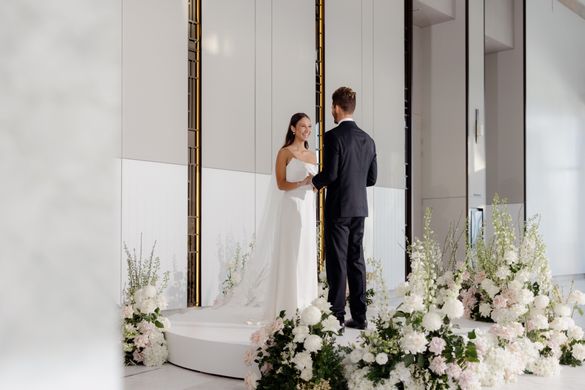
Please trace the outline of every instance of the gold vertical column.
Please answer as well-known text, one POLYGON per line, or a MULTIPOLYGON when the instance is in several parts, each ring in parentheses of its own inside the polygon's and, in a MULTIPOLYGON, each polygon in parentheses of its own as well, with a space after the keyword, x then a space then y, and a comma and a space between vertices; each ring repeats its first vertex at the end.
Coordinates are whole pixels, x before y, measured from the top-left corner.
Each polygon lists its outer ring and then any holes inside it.
POLYGON ((188 19, 188 153, 189 157, 188 176, 188 265, 187 296, 188 306, 201 306, 201 165, 201 37, 202 33, 201 26, 201 0, 189 0, 188 19))
MULTIPOLYGON (((324 4, 325 0, 316 0, 316 50, 317 54, 316 63, 316 120, 319 132, 318 137, 319 167, 322 171, 323 163, 323 138, 325 130, 325 40, 325 27, 324 23, 325 13, 324 4)), ((324 243, 324 209, 325 195, 324 188, 318 192, 317 207, 318 247, 318 253, 319 271, 323 269, 325 260, 324 243)))

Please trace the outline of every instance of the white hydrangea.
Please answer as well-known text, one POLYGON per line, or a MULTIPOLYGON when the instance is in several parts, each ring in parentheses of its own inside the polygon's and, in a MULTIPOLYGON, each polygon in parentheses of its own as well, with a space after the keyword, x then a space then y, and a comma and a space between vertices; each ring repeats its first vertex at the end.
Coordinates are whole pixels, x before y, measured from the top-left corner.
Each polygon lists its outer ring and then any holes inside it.
POLYGON ((567 303, 570 305, 585 305, 585 294, 579 290, 572 290, 568 297, 567 303))
POLYGON ((155 300, 151 298, 146 298, 141 301, 137 303, 137 307, 140 312, 146 314, 150 314, 154 313, 154 312, 158 306, 155 300))
POLYGON ((304 347, 307 351, 311 352, 315 352, 319 351, 322 347, 323 341, 321 337, 317 335, 308 335, 305 340, 304 343, 304 347))
POLYGON ((301 314, 301 324, 311 326, 317 324, 321 319, 321 312, 316 306, 310 305, 304 309, 301 314))
POLYGON ((528 320, 526 324, 527 329, 528 331, 537 330, 541 330, 548 329, 549 327, 548 319, 544 315, 540 314, 533 314, 528 320))
POLYGON ((562 317, 566 317, 571 315, 571 308, 568 306, 564 304, 559 304, 561 303, 554 305, 554 310, 555 314, 562 317))
POLYGON ((400 340, 400 346, 404 352, 413 354, 420 353, 424 352, 426 350, 427 340, 424 333, 416 331, 407 331, 400 340))
POLYGON ((527 305, 531 304, 534 300, 534 294, 530 290, 523 288, 518 295, 517 298, 518 303, 522 305, 527 305))
POLYGON ((147 346, 142 352, 144 360, 144 365, 150 367, 159 366, 163 364, 167 360, 168 354, 168 350, 165 344, 157 344, 159 343, 147 346))
POLYGON ((491 279, 487 278, 482 281, 480 285, 486 292, 491 299, 493 299, 496 294, 500 291, 500 289, 491 279))
POLYGON ((546 308, 550 302, 550 299, 545 295, 540 295, 536 296, 533 302, 534 307, 537 309, 542 310, 546 308))
POLYGON ((446 315, 451 319, 457 319, 462 317, 464 313, 464 306, 461 301, 455 298, 450 298, 445 301, 441 310, 446 315))
POLYGON ((541 357, 532 364, 528 365, 528 370, 534 374, 538 376, 549 377, 553 376, 557 376, 560 372, 560 367, 558 358, 552 356, 550 357, 541 357))
POLYGON ((435 311, 429 311, 424 315, 422 323, 422 324, 426 330, 431 331, 435 331, 441 328, 442 324, 442 320, 440 314, 435 311))
POLYGON ((350 361, 355 364, 362 360, 363 354, 363 350, 359 349, 361 348, 356 348, 350 353, 349 357, 350 361))

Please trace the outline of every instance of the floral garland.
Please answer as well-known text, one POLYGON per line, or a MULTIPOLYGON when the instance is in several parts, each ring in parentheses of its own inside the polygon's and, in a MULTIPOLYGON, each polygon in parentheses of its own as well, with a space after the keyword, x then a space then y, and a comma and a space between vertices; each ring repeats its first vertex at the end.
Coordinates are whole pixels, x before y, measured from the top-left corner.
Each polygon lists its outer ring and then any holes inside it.
POLYGON ((381 260, 372 257, 367 259, 366 263, 369 269, 366 273, 366 285, 369 287, 366 291, 365 296, 368 310, 374 317, 378 314, 389 310, 389 297, 388 290, 383 275, 383 268, 381 260))
POLYGON ((348 388, 343 374, 342 357, 335 343, 335 335, 339 333, 340 325, 336 317, 330 314, 330 304, 321 296, 299 314, 287 319, 284 311, 271 323, 255 332, 251 337, 253 346, 246 354, 244 359, 247 365, 257 364, 261 375, 259 379, 255 373, 249 373, 245 379, 247 389, 318 389, 323 390, 348 388))
POLYGON ((246 264, 254 250, 254 239, 248 245, 248 249, 245 253, 242 249, 241 245, 237 243, 233 259, 227 264, 226 275, 220 287, 221 295, 218 299, 218 303, 225 297, 231 294, 233 288, 240 284, 246 265, 246 264))
POLYGON ((462 317, 464 309, 462 304, 457 298, 458 287, 460 284, 461 272, 450 272, 438 277, 437 273, 441 267, 441 249, 434 239, 430 225, 431 213, 428 209, 425 215, 424 236, 423 241, 417 240, 409 247, 412 269, 407 282, 403 287, 404 301, 395 311, 384 314, 376 319, 376 330, 363 332, 357 345, 347 348, 346 371, 350 388, 368 389, 381 388, 428 388, 445 389, 450 388, 473 389, 480 387, 478 372, 478 357, 475 343, 476 335, 473 331, 466 336, 456 335, 452 329, 451 320, 462 317))
POLYGON ((150 255, 147 259, 142 259, 142 236, 141 238, 140 255, 136 256, 136 251, 130 252, 124 243, 124 249, 127 256, 128 278, 129 283, 125 290, 125 297, 121 315, 123 320, 122 327, 124 360, 126 365, 144 364, 146 366, 160 366, 167 360, 168 352, 166 341, 163 333, 170 329, 170 321, 161 315, 161 309, 165 309, 167 305, 166 301, 162 293, 166 287, 169 277, 169 271, 164 273, 161 285, 157 288, 160 259, 154 256, 155 242, 150 255))

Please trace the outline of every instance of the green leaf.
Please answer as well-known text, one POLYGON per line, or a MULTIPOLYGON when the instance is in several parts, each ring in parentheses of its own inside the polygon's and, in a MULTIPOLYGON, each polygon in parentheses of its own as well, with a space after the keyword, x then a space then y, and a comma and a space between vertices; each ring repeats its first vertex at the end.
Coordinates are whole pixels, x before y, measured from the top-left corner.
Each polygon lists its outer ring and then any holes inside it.
POLYGON ((154 323, 155 324, 157 328, 164 328, 164 325, 160 322, 157 320, 155 320, 154 323))

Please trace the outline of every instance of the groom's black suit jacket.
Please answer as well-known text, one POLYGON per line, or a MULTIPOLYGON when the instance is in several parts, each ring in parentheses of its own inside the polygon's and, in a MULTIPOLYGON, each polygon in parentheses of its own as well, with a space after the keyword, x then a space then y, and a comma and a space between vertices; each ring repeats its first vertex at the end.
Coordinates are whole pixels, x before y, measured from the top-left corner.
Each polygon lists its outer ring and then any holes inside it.
POLYGON ((325 133, 324 138, 324 166, 322 171, 313 178, 313 183, 317 190, 327 186, 327 193, 325 205, 325 216, 329 218, 352 217, 368 217, 368 209, 366 187, 375 185, 377 177, 377 164, 375 143, 369 135, 358 127, 354 121, 343 121, 335 128, 325 133))

